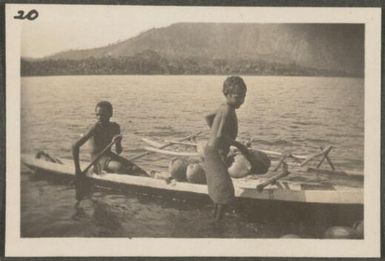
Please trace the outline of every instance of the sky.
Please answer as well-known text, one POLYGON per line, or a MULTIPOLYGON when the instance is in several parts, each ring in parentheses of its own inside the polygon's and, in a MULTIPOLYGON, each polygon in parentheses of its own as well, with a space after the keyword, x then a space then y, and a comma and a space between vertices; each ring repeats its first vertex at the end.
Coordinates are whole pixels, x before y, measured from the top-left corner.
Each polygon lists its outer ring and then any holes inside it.
POLYGON ((338 15, 337 11, 324 8, 315 10, 314 8, 304 8, 298 9, 288 8, 226 7, 186 7, 164 6, 109 6, 99 5, 95 6, 89 5, 13 5, 7 9, 7 15, 17 14, 17 10, 27 10, 36 9, 39 13, 39 17, 35 20, 18 20, 22 23, 21 46, 22 57, 37 58, 72 49, 85 49, 99 47, 130 38, 150 29, 164 27, 179 22, 215 22, 252 23, 317 22, 325 23, 357 21, 357 13, 341 8, 338 12, 344 12, 345 16, 338 15))

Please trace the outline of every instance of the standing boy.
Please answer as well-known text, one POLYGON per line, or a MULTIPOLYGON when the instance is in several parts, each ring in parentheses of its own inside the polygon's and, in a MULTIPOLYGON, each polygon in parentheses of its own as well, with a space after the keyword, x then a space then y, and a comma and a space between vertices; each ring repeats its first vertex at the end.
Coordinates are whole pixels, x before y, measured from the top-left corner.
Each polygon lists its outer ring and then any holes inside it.
POLYGON ((242 144, 236 141, 238 130, 238 122, 235 110, 239 108, 244 102, 247 89, 246 85, 241 77, 237 76, 231 76, 224 81, 223 88, 223 93, 227 101, 221 105, 215 113, 207 116, 206 120, 211 129, 210 137, 204 152, 204 167, 206 175, 208 187, 208 192, 210 197, 214 203, 214 215, 216 220, 221 219, 224 206, 230 202, 234 197, 234 189, 231 178, 227 170, 229 163, 227 157, 230 146, 234 146, 238 148, 243 155, 250 160, 248 149, 242 144))

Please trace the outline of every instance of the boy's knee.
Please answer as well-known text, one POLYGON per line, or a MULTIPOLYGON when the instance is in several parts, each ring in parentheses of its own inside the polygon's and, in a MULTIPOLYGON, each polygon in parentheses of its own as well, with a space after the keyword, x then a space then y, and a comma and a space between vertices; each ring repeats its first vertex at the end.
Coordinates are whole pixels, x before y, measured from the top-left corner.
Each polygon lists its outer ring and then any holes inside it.
POLYGON ((108 164, 108 170, 114 173, 121 173, 123 168, 123 167, 122 163, 121 163, 117 161, 110 161, 108 164))

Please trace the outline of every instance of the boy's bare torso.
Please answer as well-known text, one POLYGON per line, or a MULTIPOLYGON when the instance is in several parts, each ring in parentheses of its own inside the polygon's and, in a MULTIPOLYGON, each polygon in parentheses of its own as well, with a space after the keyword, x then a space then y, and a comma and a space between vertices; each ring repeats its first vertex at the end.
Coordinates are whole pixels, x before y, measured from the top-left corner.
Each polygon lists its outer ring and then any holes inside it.
POLYGON ((207 145, 213 147, 226 154, 229 150, 230 145, 236 139, 238 132, 238 122, 236 113, 234 108, 230 107, 228 104, 224 103, 218 109, 215 114, 212 122, 211 129, 210 137, 207 145))
POLYGON ((114 122, 110 122, 106 124, 95 123, 91 128, 91 132, 92 130, 93 134, 89 141, 90 146, 90 150, 91 156, 94 156, 101 152, 108 144, 110 144, 114 136, 120 134, 120 128, 118 124, 114 122))

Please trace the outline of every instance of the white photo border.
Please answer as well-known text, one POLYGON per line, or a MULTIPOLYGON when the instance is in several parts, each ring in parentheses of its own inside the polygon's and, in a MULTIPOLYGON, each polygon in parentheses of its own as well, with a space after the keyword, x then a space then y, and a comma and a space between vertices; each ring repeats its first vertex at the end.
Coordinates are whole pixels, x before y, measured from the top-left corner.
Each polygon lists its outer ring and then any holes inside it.
MULTIPOLYGON (((63 5, 41 4, 6 4, 6 147, 6 215, 5 256, 12 256, 138 256, 224 256, 305 257, 380 257, 380 209, 381 121, 381 8, 370 8, 290 7, 221 7, 157 6, 108 6, 108 8, 137 8, 145 14, 152 8, 160 8, 172 12, 192 12, 196 9, 202 9, 206 12, 221 12, 242 22, 271 23, 365 23, 365 103, 364 192, 364 220, 365 234, 363 240, 278 239, 191 239, 165 238, 21 238, 20 233, 20 99, 20 50, 23 21, 12 19, 18 10, 49 8, 56 11, 59 17, 63 5)), ((75 5, 74 8, 84 8, 85 14, 92 5, 75 5)))

